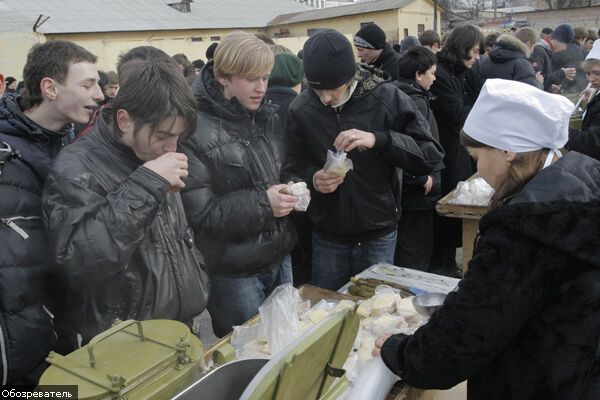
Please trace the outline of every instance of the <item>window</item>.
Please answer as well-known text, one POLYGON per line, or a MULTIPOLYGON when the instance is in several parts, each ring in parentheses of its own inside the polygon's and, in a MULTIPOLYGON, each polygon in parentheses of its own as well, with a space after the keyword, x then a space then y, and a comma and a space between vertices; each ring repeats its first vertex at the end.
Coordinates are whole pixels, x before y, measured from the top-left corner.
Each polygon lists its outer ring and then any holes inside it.
POLYGON ((418 26, 417 32, 418 30, 418 36, 420 36, 425 30, 425 25, 423 24, 418 24, 418 25, 417 28, 418 26))
POLYGON ((374 24, 374 22, 372 21, 368 22, 361 22, 360 24, 360 28, 362 28, 367 25, 372 24, 374 24))
POLYGON ((404 31, 404 37, 410 36, 409 35, 408 28, 404 28, 403 33, 404 31))
POLYGON ((220 41, 221 39, 221 37, 219 36, 211 36, 210 39, 210 41, 220 41))
POLYGON ((203 40, 203 38, 201 37, 192 37, 191 40, 191 42, 202 42, 203 40))

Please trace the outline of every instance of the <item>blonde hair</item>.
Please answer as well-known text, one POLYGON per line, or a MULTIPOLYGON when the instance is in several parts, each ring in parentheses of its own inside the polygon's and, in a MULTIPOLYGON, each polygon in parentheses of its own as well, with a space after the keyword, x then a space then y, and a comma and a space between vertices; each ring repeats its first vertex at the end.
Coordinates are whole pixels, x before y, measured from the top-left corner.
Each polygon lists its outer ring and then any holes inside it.
POLYGON ((594 66, 596 66, 600 65, 600 60, 592 58, 590 58, 582 62, 582 68, 585 72, 589 72, 594 66))
MULTIPOLYGON (((528 152, 516 153, 515 157, 509 164, 507 173, 501 179, 501 181, 490 201, 490 208, 496 208, 503 205, 506 201, 514 196, 541 170, 543 166, 549 151, 547 148, 528 152)), ((469 136, 463 131, 461 134, 461 141, 464 146, 474 148, 494 148, 478 141, 469 136)))
POLYGON ((215 52, 214 59, 214 73, 216 77, 229 78, 233 76, 250 77, 255 77, 266 72, 270 73, 274 63, 274 55, 269 46, 254 35, 248 33, 243 31, 234 31, 226 36, 219 44, 215 52))

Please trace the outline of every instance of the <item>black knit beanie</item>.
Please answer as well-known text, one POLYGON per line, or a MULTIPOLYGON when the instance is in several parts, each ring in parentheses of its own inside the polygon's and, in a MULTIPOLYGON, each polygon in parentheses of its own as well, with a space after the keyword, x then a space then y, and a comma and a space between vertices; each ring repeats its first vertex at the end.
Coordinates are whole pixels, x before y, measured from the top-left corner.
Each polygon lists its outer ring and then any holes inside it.
POLYGON ((352 46, 349 40, 339 32, 332 29, 321 29, 312 34, 309 39, 305 42, 303 49, 303 60, 305 76, 311 88, 322 90, 329 90, 337 88, 349 82, 356 73, 356 63, 352 46))
POLYGON ((566 44, 568 44, 572 42, 574 38, 574 30, 570 25, 566 24, 561 24, 555 28, 551 35, 551 39, 554 39, 566 44))
POLYGON ((355 46, 368 49, 374 49, 378 50, 384 48, 386 44, 386 36, 384 32, 378 25, 374 24, 367 24, 360 29, 356 34, 354 38, 354 42, 355 46))

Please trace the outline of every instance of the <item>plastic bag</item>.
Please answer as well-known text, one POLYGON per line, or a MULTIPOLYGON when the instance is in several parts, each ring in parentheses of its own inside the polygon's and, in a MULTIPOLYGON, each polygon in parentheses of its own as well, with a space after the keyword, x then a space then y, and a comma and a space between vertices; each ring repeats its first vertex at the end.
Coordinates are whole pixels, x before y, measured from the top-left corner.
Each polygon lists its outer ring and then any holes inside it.
POLYGON ((306 211, 308 208, 311 199, 310 192, 305 182, 299 182, 288 185, 288 188, 283 191, 285 194, 297 196, 298 198, 295 205, 294 209, 297 211, 306 211))
POLYGON ((459 182, 456 188, 454 198, 448 202, 452 204, 483 206, 488 206, 491 198, 495 190, 481 177, 477 177, 471 180, 459 182))
POLYGON ((306 302, 302 300, 297 289, 288 283, 277 287, 259 308, 259 312, 271 353, 273 355, 290 343, 301 334, 299 316, 306 307, 306 302))
POLYGON ((366 399, 373 400, 384 400, 399 377, 390 371, 379 356, 368 361, 356 379, 352 388, 345 400, 362 400, 366 399))
POLYGON ((347 153, 342 151, 334 152, 328 149, 327 156, 327 160, 325 165, 323 169, 325 173, 334 173, 342 177, 344 177, 349 170, 353 169, 353 165, 352 160, 347 158, 347 153))

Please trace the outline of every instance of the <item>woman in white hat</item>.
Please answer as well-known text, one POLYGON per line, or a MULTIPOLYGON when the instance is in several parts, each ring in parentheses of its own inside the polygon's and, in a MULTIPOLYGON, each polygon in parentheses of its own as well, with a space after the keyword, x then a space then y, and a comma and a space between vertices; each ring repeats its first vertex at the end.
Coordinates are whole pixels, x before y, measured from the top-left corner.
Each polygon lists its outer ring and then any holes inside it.
POLYGON ((582 65, 588 80, 593 91, 583 115, 581 130, 571 129, 569 133, 569 141, 566 148, 583 153, 600 160, 600 62, 600 39, 597 39, 582 65))
POLYGON ((487 81, 463 128, 463 143, 477 163, 478 172, 495 190, 490 210, 481 220, 475 253, 467 272, 456 290, 448 295, 443 306, 413 335, 395 335, 378 339, 374 353, 380 352, 385 364, 406 382, 414 387, 446 389, 468 379, 468 399, 501 399, 588 400, 600 398, 600 212, 600 162, 574 151, 562 157, 559 149, 567 143, 569 119, 573 106, 565 97, 547 93, 521 82, 492 79, 487 81))

